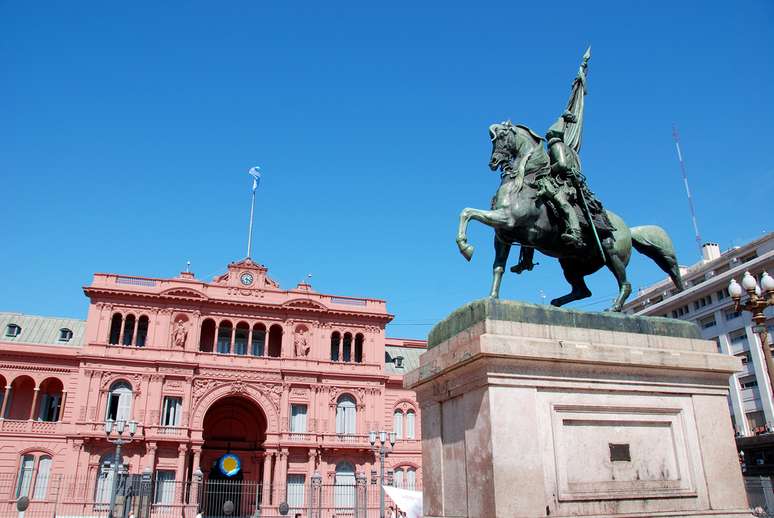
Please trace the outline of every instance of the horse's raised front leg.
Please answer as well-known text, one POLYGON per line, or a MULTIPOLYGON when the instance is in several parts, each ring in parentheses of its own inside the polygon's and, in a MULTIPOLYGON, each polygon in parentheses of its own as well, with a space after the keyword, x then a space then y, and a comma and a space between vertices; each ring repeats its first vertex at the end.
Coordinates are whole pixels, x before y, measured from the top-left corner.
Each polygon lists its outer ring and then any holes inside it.
POLYGON ((499 293, 503 274, 508 258, 511 246, 509 243, 505 243, 502 241, 495 235, 494 239, 495 257, 493 265, 493 280, 490 295, 491 298, 499 298, 499 293))
POLYGON ((474 246, 469 244, 467 238, 467 227, 470 220, 474 219, 494 228, 494 227, 506 225, 509 219, 507 214, 504 209, 488 210, 490 211, 470 208, 466 208, 461 211, 458 232, 456 240, 460 251, 465 258, 470 261, 474 251, 474 246))

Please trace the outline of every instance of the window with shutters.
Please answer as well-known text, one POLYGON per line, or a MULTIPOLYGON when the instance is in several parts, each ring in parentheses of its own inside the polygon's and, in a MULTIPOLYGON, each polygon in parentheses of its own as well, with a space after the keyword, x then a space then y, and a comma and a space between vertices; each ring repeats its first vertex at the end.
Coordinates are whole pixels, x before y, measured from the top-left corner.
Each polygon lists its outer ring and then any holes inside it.
POLYGON ((154 503, 159 505, 172 504, 174 500, 175 484, 175 472, 168 470, 160 470, 156 472, 156 483, 154 495, 154 503))
POLYGON ((394 476, 393 480, 394 482, 394 486, 398 488, 404 488, 404 470, 401 468, 397 468, 394 472, 394 476))
POLYGON ((303 404, 291 404, 290 421, 290 432, 302 434, 307 432, 307 405, 303 404))
POLYGON ((17 480, 16 499, 29 495, 29 491, 32 483, 34 468, 35 457, 30 454, 23 456, 21 460, 17 480))
POLYGON ((337 402, 336 417, 336 434, 351 435, 356 434, 356 405, 353 397, 345 394, 340 397, 337 402))
POLYGON ((354 508, 355 496, 355 471, 353 465, 348 462, 340 462, 336 465, 335 474, 334 499, 337 511, 346 513, 354 508))
POLYGON ((37 471, 35 478, 34 487, 32 498, 34 500, 42 500, 46 498, 50 476, 52 460, 50 456, 44 455, 39 457, 37 471))
POLYGON ((290 509, 289 516, 295 516, 296 513, 303 513, 305 505, 304 500, 304 496, 305 476, 301 474, 289 474, 287 480, 287 502, 290 509))
POLYGON ((415 427, 416 415, 413 410, 408 410, 406 414, 406 439, 415 439, 415 427))
POLYGON ((396 439, 403 439, 404 436, 403 431, 403 419, 404 415, 401 410, 395 409, 393 417, 393 430, 396 434, 396 439))
POLYGON ((114 421, 129 421, 131 416, 132 390, 128 382, 124 381, 117 381, 111 387, 108 396, 106 419, 111 419, 114 421))
POLYGON ((161 426, 176 427, 180 426, 182 411, 182 398, 166 396, 163 403, 162 419, 161 426))

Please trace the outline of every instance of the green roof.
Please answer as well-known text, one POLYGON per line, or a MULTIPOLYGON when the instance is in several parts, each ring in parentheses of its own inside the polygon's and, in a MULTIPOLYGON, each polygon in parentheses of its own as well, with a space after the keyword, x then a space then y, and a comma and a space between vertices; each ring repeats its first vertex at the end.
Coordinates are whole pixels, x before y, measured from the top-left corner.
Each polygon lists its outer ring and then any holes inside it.
POLYGON ((419 367, 419 356, 427 350, 423 348, 391 346, 385 346, 385 351, 391 360, 397 357, 403 357, 402 368, 396 368, 395 364, 391 361, 385 361, 385 372, 389 374, 404 374, 419 367))
POLYGON ((83 345, 86 324, 84 320, 68 318, 34 316, 17 313, 0 313, 0 343, 20 343, 50 345, 70 347, 79 347, 83 345), (14 324, 22 328, 18 336, 8 336, 9 326, 14 324), (72 337, 69 341, 60 340, 61 329, 68 329, 72 331, 72 337))

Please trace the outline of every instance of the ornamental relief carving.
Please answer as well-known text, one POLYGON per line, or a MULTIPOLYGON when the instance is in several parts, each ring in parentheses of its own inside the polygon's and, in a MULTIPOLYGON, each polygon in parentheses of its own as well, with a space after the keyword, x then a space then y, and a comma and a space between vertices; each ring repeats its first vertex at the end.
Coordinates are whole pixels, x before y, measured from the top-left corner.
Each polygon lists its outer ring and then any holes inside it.
POLYGON ((228 370, 208 368, 202 368, 199 372, 201 377, 217 378, 224 379, 222 378, 232 379, 236 377, 245 380, 272 380, 281 381, 282 377, 279 372, 270 372, 246 370, 228 370))
POLYGON ((283 386, 278 384, 258 383, 248 383, 241 379, 236 381, 228 382, 211 379, 195 379, 193 387, 193 399, 194 405, 198 404, 202 398, 214 391, 227 386, 229 393, 236 395, 245 394, 255 390, 267 398, 273 406, 276 413, 279 415, 280 411, 280 401, 283 390, 283 386))

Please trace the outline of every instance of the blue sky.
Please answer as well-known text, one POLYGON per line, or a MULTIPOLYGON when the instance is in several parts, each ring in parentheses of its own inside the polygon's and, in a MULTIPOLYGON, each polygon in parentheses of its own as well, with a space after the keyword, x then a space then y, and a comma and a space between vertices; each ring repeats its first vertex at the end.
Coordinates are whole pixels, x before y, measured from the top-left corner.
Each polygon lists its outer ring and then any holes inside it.
MULTIPOLYGON (((543 133, 563 109, 585 45, 592 44, 582 159, 592 190, 631 225, 660 224, 673 236, 681 263, 692 264, 698 255, 671 134, 673 121, 679 128, 703 239, 719 242, 724 249, 772 230, 770 209, 753 216, 742 205, 750 200, 769 207, 774 173, 771 157, 774 68, 774 3, 762 2, 498 2, 487 5, 391 3, 384 7, 366 7, 366 3, 294 3, 291 8, 265 2, 5 2, 0 5, 0 170, 3 182, 0 310, 85 318, 87 301, 80 289, 96 271, 167 277, 176 275, 189 259, 198 277, 208 279, 244 256, 250 183, 246 169, 259 163, 265 173, 257 201, 254 258, 270 268, 270 274, 288 289, 311 272, 314 288, 327 293, 385 298, 396 319, 387 329, 390 336, 425 337, 430 325, 460 305, 488 293, 493 255, 491 230, 472 222, 470 236, 478 251, 469 265, 457 251, 454 240, 459 212, 465 206, 487 208, 500 178, 489 170, 488 124, 510 118, 543 133)), ((534 272, 504 279, 502 297, 541 302, 540 289, 551 299, 568 291, 555 260, 542 256, 534 272)), ((605 270, 588 279, 594 297, 575 304, 582 309, 603 310, 616 292, 614 278, 605 270)), ((629 271, 635 289, 664 277, 646 257, 634 255, 629 271)))

